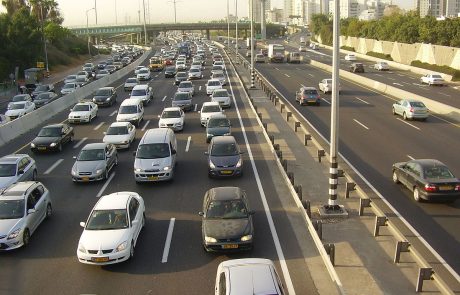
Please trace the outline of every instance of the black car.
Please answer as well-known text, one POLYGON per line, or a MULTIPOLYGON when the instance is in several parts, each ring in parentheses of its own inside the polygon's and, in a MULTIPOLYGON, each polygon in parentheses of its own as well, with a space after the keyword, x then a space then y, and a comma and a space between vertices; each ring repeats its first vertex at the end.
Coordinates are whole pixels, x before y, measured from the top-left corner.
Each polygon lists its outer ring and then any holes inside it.
POLYGON ((224 115, 215 115, 210 117, 206 125, 206 142, 209 143, 213 137, 219 136, 230 135, 231 135, 231 124, 229 119, 224 115))
POLYGON ((107 63, 105 62, 100 62, 102 63, 98 63, 97 68, 100 69, 104 69, 107 65, 107 63))
POLYGON ((202 235, 203 247, 207 252, 216 251, 228 251, 251 250, 253 247, 253 241, 254 231, 252 217, 254 212, 250 211, 247 197, 245 192, 238 187, 217 187, 209 190, 205 193, 203 203, 203 211, 198 213, 202 218, 202 235))
POLYGON ((99 88, 94 94, 92 101, 96 104, 102 106, 111 106, 116 103, 117 98, 117 94, 115 88, 113 87, 102 87, 104 88, 99 88))
POLYGON ((188 76, 186 72, 177 72, 176 76, 175 77, 175 85, 179 85, 181 81, 186 81, 188 80, 188 76))
POLYGON ((241 177, 243 174, 243 160, 242 156, 243 152, 241 152, 237 143, 234 137, 230 135, 221 135, 223 136, 212 137, 208 150, 205 154, 208 155, 208 175, 210 178, 225 177, 235 177, 233 176, 241 177))
POLYGON ((418 202, 423 200, 432 201, 454 201, 460 198, 460 180, 453 175, 446 165, 439 161, 434 159, 416 159, 406 162, 402 162, 393 164, 393 171, 392 178, 394 183, 401 183, 413 192, 413 198, 418 202))
POLYGON ((354 73, 358 72, 363 73, 364 73, 364 65, 361 63, 354 63, 350 65, 350 71, 354 73))
POLYGON ((42 107, 42 106, 47 104, 56 99, 58 96, 56 93, 52 92, 43 92, 39 94, 33 99, 36 108, 42 107))
POLYGON ((62 148, 65 143, 73 141, 74 133, 73 128, 67 124, 63 123, 59 124, 55 124, 46 126, 42 128, 35 139, 31 143, 31 149, 33 152, 50 151, 62 151, 62 148))
POLYGON ((165 69, 164 76, 166 78, 170 78, 175 77, 176 73, 176 69, 175 66, 170 66, 165 69))

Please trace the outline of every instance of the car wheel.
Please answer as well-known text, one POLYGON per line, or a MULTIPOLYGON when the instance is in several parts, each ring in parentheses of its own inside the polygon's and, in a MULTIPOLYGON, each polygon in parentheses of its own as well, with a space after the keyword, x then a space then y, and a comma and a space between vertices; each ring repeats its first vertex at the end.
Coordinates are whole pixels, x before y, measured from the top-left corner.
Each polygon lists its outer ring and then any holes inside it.
POLYGON ((28 229, 27 228, 24 230, 23 237, 23 246, 25 247, 29 244, 30 240, 30 233, 28 229))
POLYGON ((59 152, 62 152, 62 143, 59 143, 58 148, 57 148, 59 152))
POLYGON ((392 178, 393 182, 396 184, 400 183, 399 179, 398 178, 396 171, 393 171, 392 178))
POLYGON ((69 139, 69 142, 73 142, 74 138, 74 135, 71 135, 69 139))
POLYGON ((130 259, 132 259, 134 255, 134 245, 133 241, 131 241, 130 254, 130 259))
POLYGON ((37 180, 37 170, 34 170, 32 176, 32 180, 35 181, 37 180))
POLYGON ((405 120, 408 120, 406 113, 404 111, 403 116, 404 121, 405 120))
POLYGON ((115 159, 114 166, 118 166, 118 156, 116 156, 115 159))
POLYGON ((395 115, 396 115, 395 109, 393 107, 392 109, 392 114, 395 115))
POLYGON ((145 212, 143 213, 142 224, 142 228, 146 227, 145 226, 145 221, 146 219, 145 212))
POLYGON ((104 178, 106 181, 109 177, 109 172, 107 168, 104 173, 104 178))
POLYGON ((421 202, 421 199, 419 189, 416 187, 415 186, 413 193, 413 197, 416 202, 421 202))
POLYGON ((48 204, 47 206, 45 218, 48 219, 51 217, 52 213, 52 208, 51 204, 48 204))

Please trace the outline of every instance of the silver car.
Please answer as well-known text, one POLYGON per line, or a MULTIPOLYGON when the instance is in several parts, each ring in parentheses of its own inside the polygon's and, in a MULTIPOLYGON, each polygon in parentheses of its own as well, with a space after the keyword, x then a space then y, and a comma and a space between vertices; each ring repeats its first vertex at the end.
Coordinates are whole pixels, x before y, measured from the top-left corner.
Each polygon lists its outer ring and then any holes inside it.
POLYGON ((423 102, 415 100, 403 99, 399 101, 394 103, 392 109, 392 113, 395 115, 401 115, 405 120, 412 119, 410 120, 417 119, 426 120, 429 115, 429 109, 425 106, 423 102))
POLYGON ((191 94, 192 97, 194 94, 195 88, 191 81, 181 81, 179 85, 177 91, 180 92, 187 92, 191 94))
POLYGON ((172 107, 179 107, 183 109, 184 111, 187 110, 189 111, 192 110, 193 106, 192 101, 192 97, 190 92, 176 92, 173 98, 172 103, 172 107))
POLYGON ((208 156, 208 175, 210 178, 219 177, 223 177, 242 176, 243 172, 243 163, 242 154, 236 141, 234 137, 229 135, 213 137, 208 148, 208 152, 204 153, 208 156))
POLYGON ((0 158, 0 189, 6 188, 12 184, 18 182, 30 180, 36 180, 37 176, 37 169, 36 165, 35 160, 26 154, 12 154, 0 158))
POLYGON ((87 182, 108 179, 110 171, 118 164, 118 158, 117 151, 114 145, 110 143, 94 143, 85 145, 77 157, 73 157, 76 161, 73 166, 71 172, 73 182, 87 182))
POLYGON ((0 194, 0 250, 12 250, 29 244, 30 238, 42 221, 51 216, 52 212, 52 205, 49 191, 42 183, 34 181, 28 181, 26 182, 20 182, 12 185, 0 194))
POLYGON ((199 79, 203 78, 203 75, 201 69, 197 68, 191 68, 188 73, 188 79, 190 80, 195 79, 199 79))
POLYGON ((131 77, 127 79, 124 84, 124 91, 131 90, 137 85, 140 83, 137 77, 131 77))

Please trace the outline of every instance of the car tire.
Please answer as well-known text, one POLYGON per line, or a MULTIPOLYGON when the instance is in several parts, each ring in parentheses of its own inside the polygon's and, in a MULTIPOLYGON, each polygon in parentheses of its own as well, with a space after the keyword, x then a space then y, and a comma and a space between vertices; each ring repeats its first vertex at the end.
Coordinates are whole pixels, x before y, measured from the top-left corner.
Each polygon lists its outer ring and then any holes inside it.
POLYGON ((397 175, 396 171, 393 171, 392 178, 392 179, 395 184, 399 184, 400 182, 397 175))
POLYGON ((59 144, 57 148, 58 151, 61 152, 62 152, 62 143, 59 143, 59 144))
POLYGON ((104 173, 104 178, 102 179, 107 180, 109 177, 109 171, 107 168, 104 173))
POLYGON ((420 192, 418 188, 416 186, 413 191, 413 197, 416 202, 421 202, 422 200, 420 196, 420 192))
POLYGON ((69 139, 69 142, 73 142, 74 138, 74 135, 71 135, 69 139))
POLYGON ((23 246, 25 247, 29 244, 30 240, 30 234, 29 229, 26 228, 23 233, 23 246))
POLYGON ((130 253, 129 259, 132 259, 134 256, 134 242, 132 241, 131 240, 130 253))
POLYGON ((32 176, 32 180, 35 181, 37 180, 37 170, 34 170, 32 176))
POLYGON ((49 219, 51 217, 52 213, 52 205, 50 204, 48 204, 46 210, 46 212, 45 219, 49 219))
POLYGON ((114 166, 118 166, 118 156, 116 156, 115 159, 114 166))
POLYGON ((408 120, 407 116, 405 112, 403 112, 403 118, 404 120, 408 120))
POLYGON ((392 114, 395 115, 396 115, 395 109, 393 107, 392 109, 392 114))
POLYGON ((143 213, 142 222, 142 227, 143 229, 146 225, 145 226, 146 222, 146 219, 145 212, 143 213))

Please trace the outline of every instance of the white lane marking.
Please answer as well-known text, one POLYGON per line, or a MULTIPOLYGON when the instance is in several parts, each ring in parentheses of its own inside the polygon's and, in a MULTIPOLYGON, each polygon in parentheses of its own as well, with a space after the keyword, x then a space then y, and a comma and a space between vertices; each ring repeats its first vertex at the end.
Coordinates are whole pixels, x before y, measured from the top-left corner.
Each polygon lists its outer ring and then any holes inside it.
POLYGON ((405 76, 401 74, 397 74, 398 76, 403 77, 405 76))
POLYGON ((78 148, 82 143, 88 139, 89 138, 85 137, 83 138, 72 147, 74 148, 78 148))
POLYGON ((116 90, 121 87, 124 86, 124 82, 123 84, 118 85, 120 86, 115 87, 116 90))
POLYGON ((392 74, 393 72, 392 71, 388 71, 388 73, 392 74))
POLYGON ((144 131, 150 122, 150 120, 148 120, 144 125, 141 130, 144 131))
POLYGON ((202 87, 202 85, 200 85, 198 90, 201 91, 202 87))
POLYGON ((197 109, 198 105, 196 104, 195 103, 194 110, 196 113, 197 109))
POLYGON ((354 97, 358 100, 359 100, 364 103, 369 105, 370 103, 358 97, 354 97))
POLYGON ((173 230, 174 228, 175 218, 171 218, 170 220, 170 224, 169 225, 164 249, 162 259, 162 263, 166 263, 168 259, 169 252, 171 243, 173 230))
POLYGON ((111 181, 114 177, 115 176, 115 172, 112 172, 110 176, 106 181, 103 186, 100 190, 96 196, 96 198, 99 198, 104 192, 111 181))
POLYGON ((168 96, 164 96, 162 100, 162 101, 166 101, 165 100, 167 97, 168 96))
POLYGON ((320 99, 322 100, 328 104, 331 105, 331 104, 332 103, 327 100, 323 98, 320 99))
POLYGON ((94 128, 93 130, 97 130, 102 127, 105 123, 106 122, 102 122, 95 127, 94 128))
POLYGON ((287 74, 283 74, 287 77, 289 78, 291 77, 287 74))
POLYGON ((388 77, 388 80, 396 81, 394 80, 396 79, 388 77))
POLYGON ((383 75, 379 74, 375 74, 376 76, 383 77, 383 75))
POLYGON ((115 115, 115 113, 116 115, 118 111, 116 110, 115 110, 109 115, 110 117, 115 115))
POLYGON ((412 83, 413 85, 421 87, 425 87, 425 85, 417 83, 412 83))
POLYGON ((296 70, 301 70, 301 69, 296 67, 296 70))
POLYGON ((303 87, 307 87, 305 85, 301 84, 299 84, 303 87))
POLYGON ((185 152, 188 152, 190 147, 191 140, 191 136, 188 136, 187 144, 186 145, 185 152))
POLYGON ((314 75, 310 73, 307 74, 311 77, 314 77, 314 75))
POLYGON ((157 77, 160 75, 158 74, 156 75, 154 76, 157 77))
POLYGON ((64 159, 60 159, 58 160, 43 173, 44 174, 46 175, 52 172, 58 165, 64 161, 64 159))
MULTIPOLYGON (((250 159, 252 169, 254 174, 261 199, 267 219, 274 243, 278 258, 285 280, 289 295, 296 295, 293 285, 281 245, 274 223, 267 200, 254 159, 243 122, 234 93, 232 85, 230 83, 230 90, 232 94, 233 104, 237 113, 238 119, 240 124, 246 147, 248 156, 250 159)), ((226 73, 228 81, 230 81, 229 77, 228 72, 226 73)), ((235 68, 232 69, 235 71, 235 68)))
POLYGON ((418 130, 422 130, 420 128, 414 125, 403 120, 399 118, 396 119, 414 128, 418 130))
POLYGON ((452 96, 444 93, 440 93, 439 91, 439 94, 445 96, 450 97, 452 96))
POLYGON ((407 85, 412 85, 410 83, 406 82, 401 82, 407 85))
POLYGON ((393 83, 391 84, 403 87, 403 85, 399 83, 393 83))
POLYGON ((276 67, 274 68, 279 71, 280 71, 280 69, 276 67))
POLYGON ((368 130, 370 129, 362 123, 355 119, 353 119, 353 120, 364 128, 368 130))
POLYGON ((415 80, 417 78, 411 77, 407 77, 410 79, 415 80))
POLYGON ((416 159, 415 158, 409 155, 407 155, 408 158, 412 160, 416 159))

